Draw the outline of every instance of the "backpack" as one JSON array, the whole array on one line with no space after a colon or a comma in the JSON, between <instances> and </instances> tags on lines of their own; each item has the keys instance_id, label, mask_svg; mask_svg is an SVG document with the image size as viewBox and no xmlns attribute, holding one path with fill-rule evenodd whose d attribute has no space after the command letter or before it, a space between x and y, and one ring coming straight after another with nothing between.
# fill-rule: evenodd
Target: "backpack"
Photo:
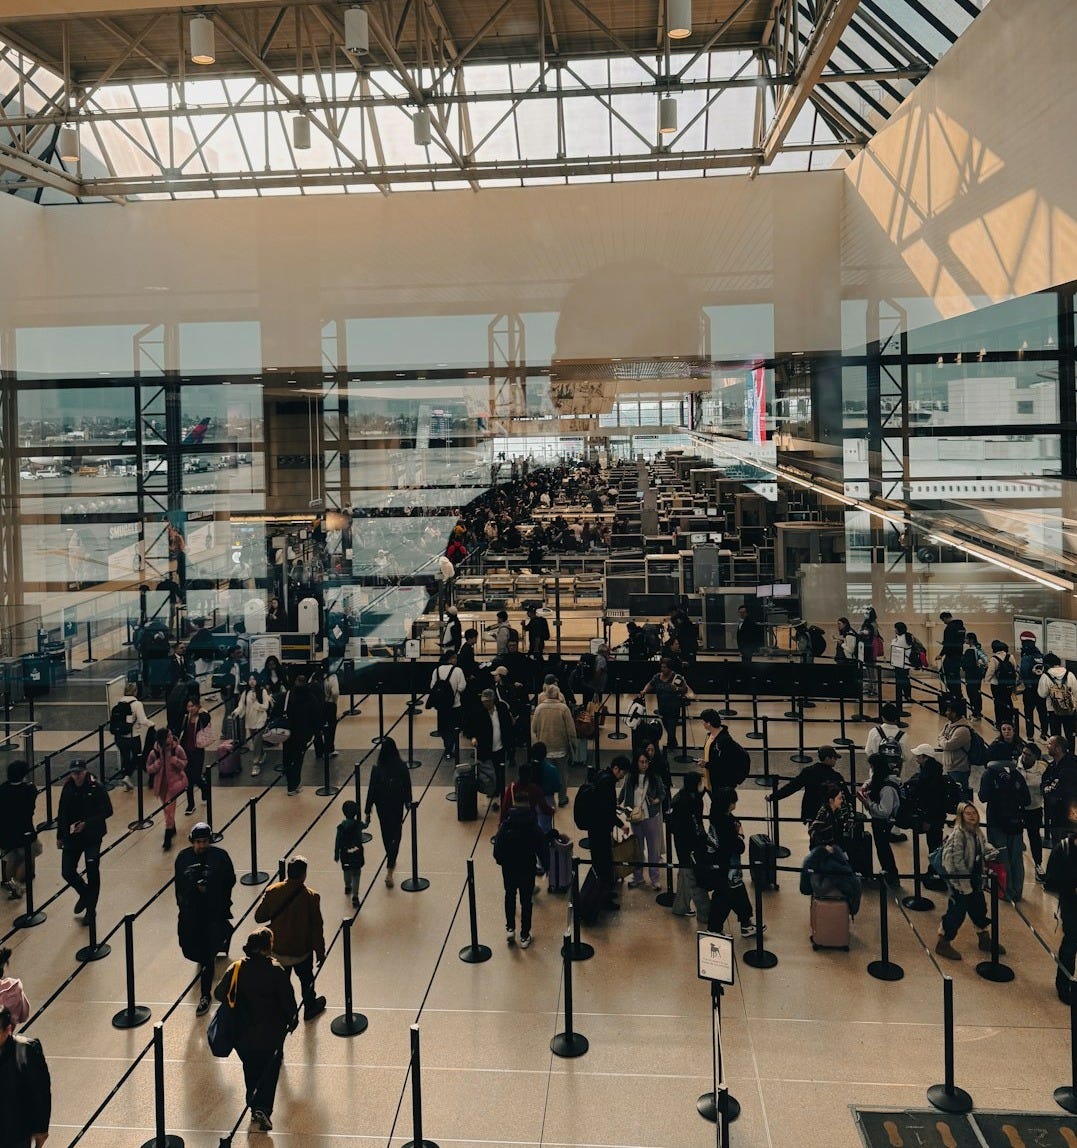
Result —
<instances>
[{"instance_id":1,"label":"backpack","mask_svg":"<svg viewBox=\"0 0 1077 1148\"><path fill-rule=\"evenodd\" d=\"M133 736L133 708L129 700L121 700L116 703L110 711L108 726L109 731L115 738Z\"/></svg>"},{"instance_id":2,"label":"backpack","mask_svg":"<svg viewBox=\"0 0 1077 1148\"><path fill-rule=\"evenodd\" d=\"M951 774L944 774L943 778L945 789L945 803L946 813L955 814L959 803L964 800L964 793L960 783Z\"/></svg>"},{"instance_id":3,"label":"backpack","mask_svg":"<svg viewBox=\"0 0 1077 1148\"><path fill-rule=\"evenodd\" d=\"M502 823L495 836L493 843L493 857L497 864L513 868L522 867L529 860L530 846L526 839L525 828L520 820L510 817Z\"/></svg>"},{"instance_id":4,"label":"backpack","mask_svg":"<svg viewBox=\"0 0 1077 1148\"><path fill-rule=\"evenodd\" d=\"M453 707L455 700L455 691L449 679L452 673L451 667L449 674L443 678L439 672L428 694L425 708L441 710Z\"/></svg>"},{"instance_id":5,"label":"backpack","mask_svg":"<svg viewBox=\"0 0 1077 1148\"><path fill-rule=\"evenodd\" d=\"M1044 671L1049 681L1048 690L1048 696L1052 704L1054 713L1064 716L1074 715L1075 710L1074 699L1067 682L1068 671L1064 671L1061 678L1056 677L1052 670Z\"/></svg>"},{"instance_id":6,"label":"backpack","mask_svg":"<svg viewBox=\"0 0 1077 1148\"><path fill-rule=\"evenodd\" d=\"M996 673L996 679L999 685L1012 688L1016 683L1016 667L1011 657L1007 653L1005 656L998 659L998 665Z\"/></svg>"},{"instance_id":7,"label":"backpack","mask_svg":"<svg viewBox=\"0 0 1077 1148\"><path fill-rule=\"evenodd\" d=\"M970 738L967 756L969 764L973 766L983 766L987 764L989 756L987 745L979 733L970 727Z\"/></svg>"},{"instance_id":8,"label":"backpack","mask_svg":"<svg viewBox=\"0 0 1077 1148\"><path fill-rule=\"evenodd\" d=\"M880 739L876 752L886 760L890 773L900 773L904 762L904 756L901 744L901 740L905 731L900 729L895 736L889 737L884 732L882 726L876 726L875 729Z\"/></svg>"},{"instance_id":9,"label":"backpack","mask_svg":"<svg viewBox=\"0 0 1077 1148\"><path fill-rule=\"evenodd\" d=\"M598 794L594 782L586 780L577 792L573 806L573 817L576 827L581 830L589 832L596 826L598 815Z\"/></svg>"},{"instance_id":10,"label":"backpack","mask_svg":"<svg viewBox=\"0 0 1077 1148\"><path fill-rule=\"evenodd\" d=\"M973 649L976 667L981 672L986 671L988 663L988 656L981 646L975 646Z\"/></svg>"},{"instance_id":11,"label":"backpack","mask_svg":"<svg viewBox=\"0 0 1077 1148\"><path fill-rule=\"evenodd\" d=\"M824 631L817 625L808 626L808 633L811 652L813 656L818 657L822 656L826 650L826 639Z\"/></svg>"},{"instance_id":12,"label":"backpack","mask_svg":"<svg viewBox=\"0 0 1077 1148\"><path fill-rule=\"evenodd\" d=\"M646 718L647 712L645 703L636 697L631 704L625 717L625 723L629 730L636 730Z\"/></svg>"},{"instance_id":13,"label":"backpack","mask_svg":"<svg viewBox=\"0 0 1077 1148\"><path fill-rule=\"evenodd\" d=\"M913 668L926 669L929 665L929 661L927 651L924 644L914 637L911 640L911 655L909 659L910 666Z\"/></svg>"},{"instance_id":14,"label":"backpack","mask_svg":"<svg viewBox=\"0 0 1077 1148\"><path fill-rule=\"evenodd\" d=\"M995 786L988 802L989 822L995 824L1006 833L1011 835L1020 834L1024 824L1023 809L1028 805L1029 797L1027 782L1010 766L1003 770L990 772L994 777Z\"/></svg>"},{"instance_id":15,"label":"backpack","mask_svg":"<svg viewBox=\"0 0 1077 1148\"><path fill-rule=\"evenodd\" d=\"M905 782L898 784L899 798L899 806L894 818L894 826L903 829L920 829L924 820L917 796L918 779L914 777Z\"/></svg>"}]
</instances>

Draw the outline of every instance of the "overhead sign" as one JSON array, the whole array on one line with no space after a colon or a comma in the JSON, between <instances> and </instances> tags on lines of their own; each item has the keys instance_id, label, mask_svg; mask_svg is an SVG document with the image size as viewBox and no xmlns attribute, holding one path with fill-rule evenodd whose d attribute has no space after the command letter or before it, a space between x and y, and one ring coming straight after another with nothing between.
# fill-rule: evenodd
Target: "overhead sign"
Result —
<instances>
[{"instance_id":1,"label":"overhead sign","mask_svg":"<svg viewBox=\"0 0 1077 1148\"><path fill-rule=\"evenodd\" d=\"M697 935L697 977L727 985L733 985L734 981L733 941L732 937L717 933L699 931Z\"/></svg>"}]
</instances>

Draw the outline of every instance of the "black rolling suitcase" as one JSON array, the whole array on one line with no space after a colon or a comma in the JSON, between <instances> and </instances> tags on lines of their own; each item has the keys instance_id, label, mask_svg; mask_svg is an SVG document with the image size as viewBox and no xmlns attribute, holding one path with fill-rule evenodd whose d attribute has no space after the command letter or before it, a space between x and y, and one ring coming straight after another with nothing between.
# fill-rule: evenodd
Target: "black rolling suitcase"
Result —
<instances>
[{"instance_id":1,"label":"black rolling suitcase","mask_svg":"<svg viewBox=\"0 0 1077 1148\"><path fill-rule=\"evenodd\" d=\"M764 890L777 888L777 853L773 842L767 834L752 834L749 839L748 857L751 877L754 885L761 878Z\"/></svg>"},{"instance_id":2,"label":"black rolling suitcase","mask_svg":"<svg viewBox=\"0 0 1077 1148\"><path fill-rule=\"evenodd\" d=\"M478 786L476 772L473 766L457 767L455 779L457 821L474 821L478 819Z\"/></svg>"},{"instance_id":3,"label":"black rolling suitcase","mask_svg":"<svg viewBox=\"0 0 1077 1148\"><path fill-rule=\"evenodd\" d=\"M581 924L592 925L597 922L604 908L603 898L604 894L593 868L588 867L588 871L579 892L579 900L578 913Z\"/></svg>"},{"instance_id":4,"label":"black rolling suitcase","mask_svg":"<svg viewBox=\"0 0 1077 1148\"><path fill-rule=\"evenodd\" d=\"M872 836L860 824L854 827L849 852L849 860L853 870L865 880L871 879L874 849Z\"/></svg>"}]
</instances>

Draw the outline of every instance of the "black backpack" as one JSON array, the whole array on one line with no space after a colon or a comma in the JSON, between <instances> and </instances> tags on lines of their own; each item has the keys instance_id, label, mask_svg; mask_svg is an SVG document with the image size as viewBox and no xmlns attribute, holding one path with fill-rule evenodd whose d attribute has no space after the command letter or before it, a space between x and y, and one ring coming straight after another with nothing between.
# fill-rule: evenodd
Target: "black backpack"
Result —
<instances>
[{"instance_id":1,"label":"black backpack","mask_svg":"<svg viewBox=\"0 0 1077 1148\"><path fill-rule=\"evenodd\" d=\"M577 792L573 806L573 819L577 828L588 832L595 828L598 817L598 795L596 787L593 781L585 781Z\"/></svg>"},{"instance_id":2,"label":"black backpack","mask_svg":"<svg viewBox=\"0 0 1077 1148\"><path fill-rule=\"evenodd\" d=\"M1012 688L1016 683L1016 677L1017 677L1015 664L1009 654L999 656L996 674L996 679L999 685Z\"/></svg>"},{"instance_id":3,"label":"black backpack","mask_svg":"<svg viewBox=\"0 0 1077 1148\"><path fill-rule=\"evenodd\" d=\"M810 642L810 647L812 655L816 657L822 656L826 650L826 637L824 631L817 625L808 626L808 634Z\"/></svg>"},{"instance_id":4,"label":"black backpack","mask_svg":"<svg viewBox=\"0 0 1077 1148\"><path fill-rule=\"evenodd\" d=\"M133 735L133 708L129 700L121 700L116 703L110 711L108 727L110 733L115 737L129 737Z\"/></svg>"},{"instance_id":5,"label":"black backpack","mask_svg":"<svg viewBox=\"0 0 1077 1148\"><path fill-rule=\"evenodd\" d=\"M875 727L880 739L876 753L886 759L890 773L897 774L901 772L904 758L901 742L904 732L900 729L893 738L886 735L881 726Z\"/></svg>"},{"instance_id":6,"label":"black backpack","mask_svg":"<svg viewBox=\"0 0 1077 1148\"><path fill-rule=\"evenodd\" d=\"M988 802L989 822L999 827L1006 833L1012 835L1020 834L1024 824L1023 811L1029 801L1028 787L1024 779L1011 764L1004 770L990 771L994 776L995 785Z\"/></svg>"},{"instance_id":7,"label":"black backpack","mask_svg":"<svg viewBox=\"0 0 1077 1148\"><path fill-rule=\"evenodd\" d=\"M987 764L990 758L986 743L979 733L970 727L970 739L967 753L968 761L972 766L983 766Z\"/></svg>"},{"instance_id":8,"label":"black backpack","mask_svg":"<svg viewBox=\"0 0 1077 1148\"><path fill-rule=\"evenodd\" d=\"M452 707L455 701L455 691L449 680L452 672L450 667L450 673L444 677L438 675L429 692L426 704L426 709L442 709Z\"/></svg>"}]
</instances>

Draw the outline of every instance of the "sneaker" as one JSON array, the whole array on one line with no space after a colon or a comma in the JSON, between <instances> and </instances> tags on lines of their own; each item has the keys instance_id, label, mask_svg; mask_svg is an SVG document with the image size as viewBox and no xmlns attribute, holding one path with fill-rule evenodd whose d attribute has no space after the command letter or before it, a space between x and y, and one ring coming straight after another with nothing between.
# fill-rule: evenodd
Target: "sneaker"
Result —
<instances>
[{"instance_id":1,"label":"sneaker","mask_svg":"<svg viewBox=\"0 0 1077 1148\"><path fill-rule=\"evenodd\" d=\"M261 772L261 767L258 765L253 765L251 769L251 776L254 777L259 776Z\"/></svg>"},{"instance_id":2,"label":"sneaker","mask_svg":"<svg viewBox=\"0 0 1077 1148\"><path fill-rule=\"evenodd\" d=\"M209 996L202 996L199 1001L196 1007L196 1016L204 1016L209 1010L211 1002Z\"/></svg>"},{"instance_id":3,"label":"sneaker","mask_svg":"<svg viewBox=\"0 0 1077 1148\"><path fill-rule=\"evenodd\" d=\"M385 884L387 888L394 888L394 881L393 874L392 870L387 870L385 878Z\"/></svg>"},{"instance_id":4,"label":"sneaker","mask_svg":"<svg viewBox=\"0 0 1077 1148\"><path fill-rule=\"evenodd\" d=\"M1036 865L1035 868L1035 881L1038 883L1042 883L1045 878L1045 873L1041 866Z\"/></svg>"},{"instance_id":5,"label":"sneaker","mask_svg":"<svg viewBox=\"0 0 1077 1148\"><path fill-rule=\"evenodd\" d=\"M85 911L86 907L85 900L81 897L79 897L74 907L73 912L75 915L79 915Z\"/></svg>"},{"instance_id":6,"label":"sneaker","mask_svg":"<svg viewBox=\"0 0 1077 1148\"><path fill-rule=\"evenodd\" d=\"M9 900L15 900L19 899L20 895L18 891L14 880L8 880L3 882L2 881L2 886L8 893Z\"/></svg>"},{"instance_id":7,"label":"sneaker","mask_svg":"<svg viewBox=\"0 0 1077 1148\"><path fill-rule=\"evenodd\" d=\"M765 933L767 928L765 923L760 930L753 921L746 925L741 925L740 932L742 938L751 938L760 933Z\"/></svg>"},{"instance_id":8,"label":"sneaker","mask_svg":"<svg viewBox=\"0 0 1077 1148\"><path fill-rule=\"evenodd\" d=\"M298 796L302 791L302 787L300 786L295 789L287 791L287 796L292 797Z\"/></svg>"},{"instance_id":9,"label":"sneaker","mask_svg":"<svg viewBox=\"0 0 1077 1148\"><path fill-rule=\"evenodd\" d=\"M495 799L491 803L490 810L497 812L500 810L500 806L499 801Z\"/></svg>"},{"instance_id":10,"label":"sneaker","mask_svg":"<svg viewBox=\"0 0 1077 1148\"><path fill-rule=\"evenodd\" d=\"M567 806L569 803L569 799L566 794L561 794L558 799L558 805L561 807Z\"/></svg>"},{"instance_id":11,"label":"sneaker","mask_svg":"<svg viewBox=\"0 0 1077 1148\"><path fill-rule=\"evenodd\" d=\"M630 888L636 888L644 884L643 880L633 877L627 880L627 886Z\"/></svg>"},{"instance_id":12,"label":"sneaker","mask_svg":"<svg viewBox=\"0 0 1077 1148\"><path fill-rule=\"evenodd\" d=\"M515 928L508 928L506 931L506 941L507 945L512 946L515 944L516 938Z\"/></svg>"},{"instance_id":13,"label":"sneaker","mask_svg":"<svg viewBox=\"0 0 1077 1148\"><path fill-rule=\"evenodd\" d=\"M690 909L682 912L673 911L672 915L682 918L691 918L696 916L695 910Z\"/></svg>"},{"instance_id":14,"label":"sneaker","mask_svg":"<svg viewBox=\"0 0 1077 1148\"><path fill-rule=\"evenodd\" d=\"M315 1018L326 1010L327 998L323 996L319 996L308 1006L304 1010L304 1020L309 1021Z\"/></svg>"},{"instance_id":15,"label":"sneaker","mask_svg":"<svg viewBox=\"0 0 1077 1148\"><path fill-rule=\"evenodd\" d=\"M335 758L339 755L339 751L332 750L329 755L330 758Z\"/></svg>"},{"instance_id":16,"label":"sneaker","mask_svg":"<svg viewBox=\"0 0 1077 1148\"><path fill-rule=\"evenodd\" d=\"M273 767L275 772L282 773L284 768L282 764L277 764Z\"/></svg>"},{"instance_id":17,"label":"sneaker","mask_svg":"<svg viewBox=\"0 0 1077 1148\"><path fill-rule=\"evenodd\" d=\"M185 809L184 814L185 816L189 816L194 815L196 811L194 807Z\"/></svg>"},{"instance_id":18,"label":"sneaker","mask_svg":"<svg viewBox=\"0 0 1077 1148\"><path fill-rule=\"evenodd\" d=\"M260 1110L252 1110L251 1115L251 1122L255 1129L267 1132L272 1130L273 1125L268 1115Z\"/></svg>"},{"instance_id":19,"label":"sneaker","mask_svg":"<svg viewBox=\"0 0 1077 1148\"><path fill-rule=\"evenodd\" d=\"M526 949L530 947L532 943L532 937L529 933L520 937L519 945L521 949Z\"/></svg>"},{"instance_id":20,"label":"sneaker","mask_svg":"<svg viewBox=\"0 0 1077 1148\"><path fill-rule=\"evenodd\" d=\"M360 903L360 899L357 892L352 895L351 903L354 908L358 908Z\"/></svg>"},{"instance_id":21,"label":"sneaker","mask_svg":"<svg viewBox=\"0 0 1077 1148\"><path fill-rule=\"evenodd\" d=\"M121 784L125 791L129 792L133 792L135 787L134 786L128 777L124 777Z\"/></svg>"}]
</instances>

